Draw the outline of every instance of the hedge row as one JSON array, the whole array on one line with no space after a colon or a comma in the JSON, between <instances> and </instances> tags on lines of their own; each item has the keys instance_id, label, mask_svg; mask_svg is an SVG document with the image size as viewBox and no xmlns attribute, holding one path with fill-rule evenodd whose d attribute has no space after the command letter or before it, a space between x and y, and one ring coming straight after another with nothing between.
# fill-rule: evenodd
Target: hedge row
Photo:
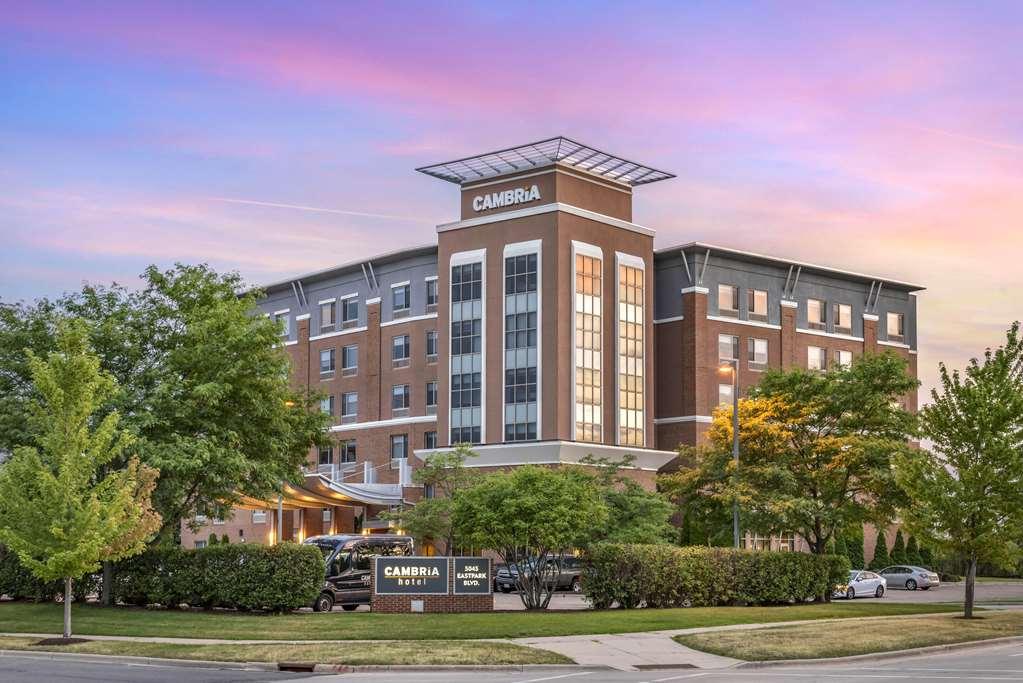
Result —
<instances>
[{"instance_id":1,"label":"hedge row","mask_svg":"<svg viewBox=\"0 0 1023 683\"><path fill-rule=\"evenodd\" d=\"M14 600L28 600L36 602L49 602L63 596L64 585L62 580L44 582L34 577L27 569L23 567L15 554L4 547L0 547L0 595L5 595ZM91 574L73 582L72 588L74 600L83 601L88 595L96 593L99 587L99 575Z\"/></svg>"},{"instance_id":2,"label":"hedge row","mask_svg":"<svg viewBox=\"0 0 1023 683\"><path fill-rule=\"evenodd\" d=\"M699 547L679 547L668 545L600 544L591 549L588 555L587 572L583 585L586 596L596 608L608 608L615 605L626 608L647 607L715 606L738 604L761 605L783 604L818 599L828 600L835 585L845 581L850 567L848 558L836 555L815 555L793 552L753 551Z\"/></svg>"},{"instance_id":3,"label":"hedge row","mask_svg":"<svg viewBox=\"0 0 1023 683\"><path fill-rule=\"evenodd\" d=\"M176 606L184 604L206 608L220 607L247 610L283 611L311 605L323 586L325 569L322 555L316 547L283 542L275 547L250 544L219 545L198 549L167 548L151 550L116 566L114 599L123 604Z\"/></svg>"}]
</instances>

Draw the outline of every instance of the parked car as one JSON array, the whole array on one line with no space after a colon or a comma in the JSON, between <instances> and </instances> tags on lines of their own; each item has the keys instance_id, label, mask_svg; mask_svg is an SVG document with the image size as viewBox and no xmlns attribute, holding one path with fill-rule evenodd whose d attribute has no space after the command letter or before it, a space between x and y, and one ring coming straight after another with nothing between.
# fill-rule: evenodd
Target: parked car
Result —
<instances>
[{"instance_id":1,"label":"parked car","mask_svg":"<svg viewBox=\"0 0 1023 683\"><path fill-rule=\"evenodd\" d=\"M857 597L867 597L871 596L879 598L883 597L887 587L885 578L874 572L866 570L851 570L849 574L847 584L835 586L833 596L852 600Z\"/></svg>"},{"instance_id":2,"label":"parked car","mask_svg":"<svg viewBox=\"0 0 1023 683\"><path fill-rule=\"evenodd\" d=\"M325 564L325 581L323 589L312 605L313 611L330 611L336 603L347 611L355 610L361 604L370 604L371 574L376 556L411 556L414 552L414 542L412 536L381 534L377 535L329 535L312 537L303 542L307 545L314 545L322 551Z\"/></svg>"},{"instance_id":3,"label":"parked car","mask_svg":"<svg viewBox=\"0 0 1023 683\"><path fill-rule=\"evenodd\" d=\"M889 587L909 590L937 588L940 584L940 578L937 573L922 567L906 565L898 565L884 568L879 572L886 580Z\"/></svg>"},{"instance_id":4,"label":"parked car","mask_svg":"<svg viewBox=\"0 0 1023 683\"><path fill-rule=\"evenodd\" d=\"M548 570L556 574L555 585L555 590L570 590L577 593L581 591L582 561L578 557L565 555L565 556L547 559ZM504 593L509 593L517 589L517 581L519 568L513 563L507 566L503 565L498 568L495 579L495 586ZM531 571L536 561L534 557L518 563L527 573Z\"/></svg>"}]
</instances>

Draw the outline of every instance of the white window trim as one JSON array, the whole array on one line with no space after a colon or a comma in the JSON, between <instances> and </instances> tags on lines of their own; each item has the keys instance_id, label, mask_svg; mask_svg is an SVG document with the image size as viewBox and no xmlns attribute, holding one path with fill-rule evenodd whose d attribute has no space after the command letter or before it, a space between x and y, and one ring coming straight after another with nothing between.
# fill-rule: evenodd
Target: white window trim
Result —
<instances>
[{"instance_id":1,"label":"white window trim","mask_svg":"<svg viewBox=\"0 0 1023 683\"><path fill-rule=\"evenodd\" d=\"M481 262L481 405L480 444L486 443L486 387L487 383L486 366L486 353L487 349L486 336L487 309L486 302L487 276L487 266L486 262L487 250L483 249L456 252L450 255L447 268L450 275L451 267ZM450 397L451 385L452 355L449 350L448 356L448 412L447 435L446 440L450 442L452 408ZM449 309L449 325L452 318L453 301L449 291L448 301ZM428 416L435 420L437 416Z\"/></svg>"},{"instance_id":2,"label":"white window trim","mask_svg":"<svg viewBox=\"0 0 1023 683\"><path fill-rule=\"evenodd\" d=\"M781 325L764 322L747 320L728 317L710 315L706 315L706 319L712 321L726 323L744 325L766 329L779 330L781 329Z\"/></svg>"},{"instance_id":3,"label":"white window trim","mask_svg":"<svg viewBox=\"0 0 1023 683\"><path fill-rule=\"evenodd\" d=\"M346 294L336 297L338 301L345 301L349 299L356 298L360 295L356 292Z\"/></svg>"},{"instance_id":4,"label":"white window trim","mask_svg":"<svg viewBox=\"0 0 1023 683\"><path fill-rule=\"evenodd\" d=\"M320 300L318 301L318 305L322 306L323 305L331 303L335 303L337 300L336 296L328 299Z\"/></svg>"},{"instance_id":5,"label":"white window trim","mask_svg":"<svg viewBox=\"0 0 1023 683\"><path fill-rule=\"evenodd\" d=\"M621 433L620 414L620 379L621 375L619 366L620 356L620 324L620 304L618 298L620 266L632 267L642 271L644 280L643 291L644 300L642 304L643 316L643 354L642 358L643 374L643 400L641 430L641 443L639 447L645 448L647 444L647 432L646 428L647 414L647 403L649 387L649 379L646 372L647 368L648 352L647 346L648 338L647 321L648 317L646 301L648 290L646 279L646 263L642 257L615 251L616 261L614 284L615 329L615 444L620 446Z\"/></svg>"},{"instance_id":6,"label":"white window trim","mask_svg":"<svg viewBox=\"0 0 1023 683\"><path fill-rule=\"evenodd\" d=\"M506 332L506 296L504 292L504 283L507 275L505 259L513 256L535 254L537 258L537 336L536 353L537 359L536 376L537 386L536 409L537 413L536 426L537 441L542 439L542 375L542 240L538 239L516 243L506 244L503 251L502 268L502 352L501 356L502 360L502 441L504 441L504 429L506 425L505 413L507 405L504 400L507 394L506 388L506 351L504 347Z\"/></svg>"},{"instance_id":7,"label":"white window trim","mask_svg":"<svg viewBox=\"0 0 1023 683\"><path fill-rule=\"evenodd\" d=\"M436 281L440 278L436 275L432 275L430 276L425 276L424 279L425 282Z\"/></svg>"},{"instance_id":8,"label":"white window trim","mask_svg":"<svg viewBox=\"0 0 1023 683\"><path fill-rule=\"evenodd\" d=\"M601 360L600 364L601 380L601 395L600 408L601 414L599 443L603 443L604 425L603 413L604 403L604 357L604 342L603 338L604 316L604 292L603 251L600 247L572 239L572 254L571 258L572 268L571 288L572 296L572 371L571 375L572 397L571 411L572 435L573 442L578 440L576 430L577 421L576 416L577 403L575 377L577 366L575 335L575 324L577 294L576 289L576 256L580 254L600 259L601 269L601 322L599 334Z\"/></svg>"},{"instance_id":9,"label":"white window trim","mask_svg":"<svg viewBox=\"0 0 1023 683\"><path fill-rule=\"evenodd\" d=\"M390 287L392 290L396 288L410 286L412 282L409 280L391 284Z\"/></svg>"},{"instance_id":10,"label":"white window trim","mask_svg":"<svg viewBox=\"0 0 1023 683\"><path fill-rule=\"evenodd\" d=\"M414 416L362 422L348 423L330 426L330 432L348 432L374 428L423 423L436 422L438 416L434 415L426 415L422 416Z\"/></svg>"},{"instance_id":11,"label":"white window trim","mask_svg":"<svg viewBox=\"0 0 1023 683\"><path fill-rule=\"evenodd\" d=\"M811 335L844 340L858 342L863 342L865 338L845 334L800 328L796 328L796 332Z\"/></svg>"},{"instance_id":12,"label":"white window trim","mask_svg":"<svg viewBox=\"0 0 1023 683\"><path fill-rule=\"evenodd\" d=\"M313 341L323 339L351 334L368 331L366 326L354 327L332 332L322 334L309 337L309 341Z\"/></svg>"},{"instance_id":13,"label":"white window trim","mask_svg":"<svg viewBox=\"0 0 1023 683\"><path fill-rule=\"evenodd\" d=\"M416 316L410 316L380 323L380 327L386 327L401 324L430 319L437 319L437 312L430 313ZM398 309L401 310L408 310L406 309Z\"/></svg>"}]
</instances>

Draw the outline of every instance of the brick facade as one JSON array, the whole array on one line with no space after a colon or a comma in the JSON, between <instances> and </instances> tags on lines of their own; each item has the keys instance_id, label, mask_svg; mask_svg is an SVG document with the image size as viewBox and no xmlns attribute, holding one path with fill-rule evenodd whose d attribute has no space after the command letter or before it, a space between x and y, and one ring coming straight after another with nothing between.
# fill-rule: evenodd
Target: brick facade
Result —
<instances>
[{"instance_id":1,"label":"brick facade","mask_svg":"<svg viewBox=\"0 0 1023 683\"><path fill-rule=\"evenodd\" d=\"M453 557L448 562L448 595L376 595L373 577L371 575L371 611L383 613L412 613L412 601L422 601L422 613L429 613L491 612L494 608L494 598L493 593L470 595L454 593L455 574Z\"/></svg>"}]
</instances>

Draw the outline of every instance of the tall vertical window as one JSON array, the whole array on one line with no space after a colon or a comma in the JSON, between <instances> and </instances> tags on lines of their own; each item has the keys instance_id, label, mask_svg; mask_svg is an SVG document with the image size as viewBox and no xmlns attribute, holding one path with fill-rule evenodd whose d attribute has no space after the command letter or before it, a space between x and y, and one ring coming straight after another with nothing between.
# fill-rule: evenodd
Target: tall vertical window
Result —
<instances>
[{"instance_id":1,"label":"tall vertical window","mask_svg":"<svg viewBox=\"0 0 1023 683\"><path fill-rule=\"evenodd\" d=\"M827 351L823 348L812 346L808 346L808 356L807 365L808 369L822 371L827 369Z\"/></svg>"},{"instance_id":2,"label":"tall vertical window","mask_svg":"<svg viewBox=\"0 0 1023 683\"><path fill-rule=\"evenodd\" d=\"M392 359L394 367L403 367L409 365L410 351L410 339L409 335L398 335L392 338Z\"/></svg>"},{"instance_id":3,"label":"tall vertical window","mask_svg":"<svg viewBox=\"0 0 1023 683\"><path fill-rule=\"evenodd\" d=\"M833 311L834 331L849 334L852 332L852 307L847 304L841 304L837 303L833 305Z\"/></svg>"},{"instance_id":4,"label":"tall vertical window","mask_svg":"<svg viewBox=\"0 0 1023 683\"><path fill-rule=\"evenodd\" d=\"M339 442L338 458L340 463L345 464L352 464L356 462L357 456L357 443L355 439Z\"/></svg>"},{"instance_id":5,"label":"tall vertical window","mask_svg":"<svg viewBox=\"0 0 1023 683\"><path fill-rule=\"evenodd\" d=\"M537 292L538 282L537 272L538 258L536 253L506 256L504 269L505 359L504 441L536 440L537 436L537 324L538 302Z\"/></svg>"},{"instance_id":6,"label":"tall vertical window","mask_svg":"<svg viewBox=\"0 0 1023 683\"><path fill-rule=\"evenodd\" d=\"M336 302L332 300L319 303L320 311L320 328L321 332L327 332L334 329L336 322Z\"/></svg>"},{"instance_id":7,"label":"tall vertical window","mask_svg":"<svg viewBox=\"0 0 1023 683\"><path fill-rule=\"evenodd\" d=\"M579 441L600 442L602 438L602 274L602 257L587 253L575 253L575 292L574 303L575 331L574 367L575 373L575 439Z\"/></svg>"},{"instance_id":8,"label":"tall vertical window","mask_svg":"<svg viewBox=\"0 0 1023 683\"><path fill-rule=\"evenodd\" d=\"M334 347L329 349L324 349L320 351L320 373L321 377L332 377L335 371L335 351Z\"/></svg>"},{"instance_id":9,"label":"tall vertical window","mask_svg":"<svg viewBox=\"0 0 1023 683\"><path fill-rule=\"evenodd\" d=\"M408 452L408 438L407 434L402 434L398 435L393 435L390 437L391 447L390 452L392 460L407 458Z\"/></svg>"},{"instance_id":10,"label":"tall vertical window","mask_svg":"<svg viewBox=\"0 0 1023 683\"><path fill-rule=\"evenodd\" d=\"M437 431L425 431L424 434L424 449L436 449L438 444L437 439Z\"/></svg>"},{"instance_id":11,"label":"tall vertical window","mask_svg":"<svg viewBox=\"0 0 1023 683\"><path fill-rule=\"evenodd\" d=\"M722 406L731 406L733 403L733 384L729 383L730 384L719 384L719 391L718 404Z\"/></svg>"},{"instance_id":12,"label":"tall vertical window","mask_svg":"<svg viewBox=\"0 0 1023 683\"><path fill-rule=\"evenodd\" d=\"M329 395L321 399L320 404L321 413L322 412L333 417L335 414L335 395Z\"/></svg>"},{"instance_id":13,"label":"tall vertical window","mask_svg":"<svg viewBox=\"0 0 1023 683\"><path fill-rule=\"evenodd\" d=\"M407 313L411 306L411 294L410 285L407 283L391 287L392 297L392 314L398 314Z\"/></svg>"},{"instance_id":14,"label":"tall vertical window","mask_svg":"<svg viewBox=\"0 0 1023 683\"><path fill-rule=\"evenodd\" d=\"M834 356L834 362L836 366L843 367L849 367L852 363L852 352L845 350L836 350Z\"/></svg>"},{"instance_id":15,"label":"tall vertical window","mask_svg":"<svg viewBox=\"0 0 1023 683\"><path fill-rule=\"evenodd\" d=\"M722 334L719 337L719 364L732 363L738 360L739 354L739 345L740 341L738 336Z\"/></svg>"},{"instance_id":16,"label":"tall vertical window","mask_svg":"<svg viewBox=\"0 0 1023 683\"><path fill-rule=\"evenodd\" d=\"M394 385L392 388L392 411L404 413L409 408L410 402L410 385L406 384Z\"/></svg>"},{"instance_id":17,"label":"tall vertical window","mask_svg":"<svg viewBox=\"0 0 1023 683\"><path fill-rule=\"evenodd\" d=\"M426 382L426 402L427 414L435 414L438 400L438 383L435 381Z\"/></svg>"},{"instance_id":18,"label":"tall vertical window","mask_svg":"<svg viewBox=\"0 0 1023 683\"><path fill-rule=\"evenodd\" d=\"M809 329L825 330L827 321L826 310L827 310L825 302L815 299L807 299L807 318Z\"/></svg>"},{"instance_id":19,"label":"tall vertical window","mask_svg":"<svg viewBox=\"0 0 1023 683\"><path fill-rule=\"evenodd\" d=\"M768 340L756 338L748 338L748 367L753 370L762 370L766 369L768 362Z\"/></svg>"},{"instance_id":20,"label":"tall vertical window","mask_svg":"<svg viewBox=\"0 0 1023 683\"><path fill-rule=\"evenodd\" d=\"M889 340L895 340L902 341L905 336L904 314L900 313L888 312L886 315L886 324L887 336Z\"/></svg>"},{"instance_id":21,"label":"tall vertical window","mask_svg":"<svg viewBox=\"0 0 1023 683\"><path fill-rule=\"evenodd\" d=\"M764 290L750 289L748 292L748 317L752 320L757 320L766 321L768 317L768 293Z\"/></svg>"},{"instance_id":22,"label":"tall vertical window","mask_svg":"<svg viewBox=\"0 0 1023 683\"><path fill-rule=\"evenodd\" d=\"M636 265L618 264L618 379L619 445L644 446L645 420L645 347L644 334L645 284L644 269L637 266L643 262L637 260Z\"/></svg>"},{"instance_id":23,"label":"tall vertical window","mask_svg":"<svg viewBox=\"0 0 1023 683\"><path fill-rule=\"evenodd\" d=\"M347 392L342 394L341 411L342 423L354 422L357 420L358 406L358 394L355 392Z\"/></svg>"},{"instance_id":24,"label":"tall vertical window","mask_svg":"<svg viewBox=\"0 0 1023 683\"><path fill-rule=\"evenodd\" d=\"M354 295L341 301L341 315L342 327L352 327L358 325L359 309L358 301Z\"/></svg>"},{"instance_id":25,"label":"tall vertical window","mask_svg":"<svg viewBox=\"0 0 1023 683\"><path fill-rule=\"evenodd\" d=\"M318 465L329 465L333 463L333 450L332 446L321 446L318 450Z\"/></svg>"},{"instance_id":26,"label":"tall vertical window","mask_svg":"<svg viewBox=\"0 0 1023 683\"><path fill-rule=\"evenodd\" d=\"M482 435L482 382L483 360L482 338L483 320L483 261L455 265L451 267L451 366L450 443L480 443Z\"/></svg>"},{"instance_id":27,"label":"tall vertical window","mask_svg":"<svg viewBox=\"0 0 1023 683\"><path fill-rule=\"evenodd\" d=\"M434 278L426 281L426 304L428 308L436 307L439 299L438 294L438 282L436 278Z\"/></svg>"},{"instance_id":28,"label":"tall vertical window","mask_svg":"<svg viewBox=\"0 0 1023 683\"><path fill-rule=\"evenodd\" d=\"M358 368L358 345L347 345L342 348L342 376L356 375Z\"/></svg>"},{"instance_id":29,"label":"tall vertical window","mask_svg":"<svg viewBox=\"0 0 1023 683\"><path fill-rule=\"evenodd\" d=\"M274 312L273 316L273 320L280 328L280 335L286 337L290 335L290 311L286 308L285 310Z\"/></svg>"},{"instance_id":30,"label":"tall vertical window","mask_svg":"<svg viewBox=\"0 0 1023 683\"><path fill-rule=\"evenodd\" d=\"M428 360L435 360L438 354L438 334L436 330L430 330L426 332L426 355Z\"/></svg>"},{"instance_id":31,"label":"tall vertical window","mask_svg":"<svg viewBox=\"0 0 1023 683\"><path fill-rule=\"evenodd\" d=\"M739 288L733 285L725 284L718 284L718 305L719 313L723 315L738 315L739 309Z\"/></svg>"}]
</instances>

